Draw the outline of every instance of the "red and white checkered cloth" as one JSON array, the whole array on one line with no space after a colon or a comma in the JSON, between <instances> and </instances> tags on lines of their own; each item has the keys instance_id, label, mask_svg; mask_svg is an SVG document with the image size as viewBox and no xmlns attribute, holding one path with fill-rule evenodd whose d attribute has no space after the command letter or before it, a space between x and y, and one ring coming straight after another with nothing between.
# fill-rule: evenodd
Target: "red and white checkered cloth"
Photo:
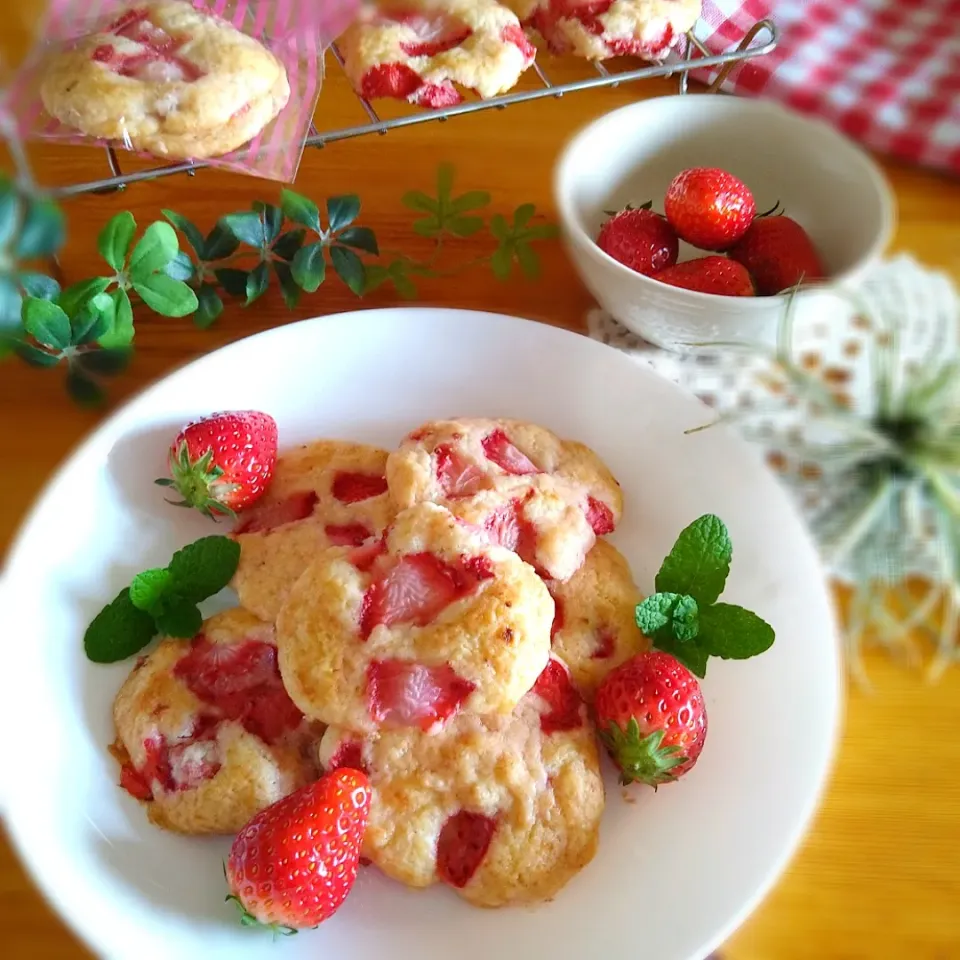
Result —
<instances>
[{"instance_id":1,"label":"red and white checkered cloth","mask_svg":"<svg viewBox=\"0 0 960 960\"><path fill-rule=\"evenodd\" d=\"M911 163L936 167L960 176L960 0L704 0L704 15L697 34L715 54L735 46L756 21L771 16L780 28L780 42L773 53L741 65L725 80L724 89L735 94L769 97L797 110L823 118L868 147Z\"/></svg>"}]
</instances>

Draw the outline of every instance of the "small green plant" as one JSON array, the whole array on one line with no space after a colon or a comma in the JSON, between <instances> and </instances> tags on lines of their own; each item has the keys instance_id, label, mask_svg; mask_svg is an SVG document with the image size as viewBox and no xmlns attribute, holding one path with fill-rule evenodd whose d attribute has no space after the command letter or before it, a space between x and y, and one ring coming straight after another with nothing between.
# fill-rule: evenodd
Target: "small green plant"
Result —
<instances>
[{"instance_id":1,"label":"small green plant","mask_svg":"<svg viewBox=\"0 0 960 960\"><path fill-rule=\"evenodd\" d=\"M140 306L163 317L192 317L197 327L208 328L223 314L225 297L251 306L276 282L287 307L295 310L304 294L316 293L332 271L358 298L389 281L400 297L410 300L418 294L414 278L449 276L477 263L488 263L497 279L508 279L515 262L526 277L536 277L540 262L530 243L556 236L554 225L533 223L536 209L528 203L517 208L511 222L497 213L487 221L475 212L491 204L490 194L478 190L452 197L453 168L443 164L438 171L436 199L414 191L403 196L403 204L426 215L413 223L414 234L435 239L434 255L422 262L400 253L383 256L373 229L356 223L362 204L355 194L327 198L323 215L314 201L291 190L282 190L278 204L254 201L249 210L224 215L206 234L182 214L167 209L138 235L138 224L129 210L117 214L102 228L96 244L108 270L63 289L52 276L22 266L56 256L65 240L64 214L53 200L24 190L7 177L0 178L0 359L15 356L36 368L66 366L66 389L77 402L92 406L104 400L104 379L122 371L134 356L135 310ZM494 242L489 254L441 270L438 260L446 239L470 237L487 226Z\"/></svg>"},{"instance_id":2,"label":"small green plant","mask_svg":"<svg viewBox=\"0 0 960 960\"><path fill-rule=\"evenodd\" d=\"M400 252L393 252L386 263L377 263L368 267L368 291L389 281L402 299L413 299L418 295L414 277L439 277L452 275L478 264L487 264L497 279L503 281L510 278L515 263L525 277L535 279L540 273L539 257L531 245L535 242L556 237L557 229L554 224L534 222L536 211L534 204L524 204L516 208L510 221L500 214L495 214L488 220L479 214L491 204L491 195L485 191L470 191L453 197L454 168L447 163L438 167L436 197L414 190L403 195L402 202L408 208L423 215L413 223L412 229L417 235L434 240L433 252L427 259L418 260ZM442 266L442 255L451 240L473 237L486 228L493 242L489 253L449 267Z\"/></svg>"}]
</instances>

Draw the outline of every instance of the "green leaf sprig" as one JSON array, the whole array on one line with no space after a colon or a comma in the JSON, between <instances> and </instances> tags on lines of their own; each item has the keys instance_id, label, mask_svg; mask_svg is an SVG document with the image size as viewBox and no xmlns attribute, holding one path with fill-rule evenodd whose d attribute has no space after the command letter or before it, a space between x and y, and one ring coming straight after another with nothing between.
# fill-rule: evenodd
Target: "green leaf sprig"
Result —
<instances>
[{"instance_id":1,"label":"green leaf sprig","mask_svg":"<svg viewBox=\"0 0 960 960\"><path fill-rule=\"evenodd\" d=\"M428 259L418 260L398 252L386 263L371 264L368 268L367 291L389 282L403 299L413 299L417 296L416 277L438 277L454 275L473 265L487 264L498 281L509 280L515 263L525 277L533 279L540 274L540 260L531 243L556 237L558 232L555 224L533 223L537 211L533 204L524 204L516 208L509 222L502 214L495 214L488 220L479 213L491 204L489 192L476 190L453 196L454 167L442 163L437 172L436 197L420 191L410 191L402 196L402 204L422 215L411 227L417 236L434 240L434 249ZM441 254L448 241L472 237L486 227L495 245L489 253L448 268L440 267Z\"/></svg>"},{"instance_id":2,"label":"green leaf sprig","mask_svg":"<svg viewBox=\"0 0 960 960\"><path fill-rule=\"evenodd\" d=\"M213 535L199 539L176 552L166 567L147 570L139 574L91 622L84 635L84 646L88 659L98 663L113 663L134 655L145 647L158 635L187 639L194 637L200 630L202 619L198 604L220 592L231 580L239 563L240 545L228 537Z\"/></svg>"},{"instance_id":3,"label":"green leaf sprig","mask_svg":"<svg viewBox=\"0 0 960 960\"><path fill-rule=\"evenodd\" d=\"M700 678L705 676L710 656L726 659L746 659L763 653L774 643L775 635L773 628L754 613L737 605L717 602L726 584L732 557L732 542L727 528L718 516L708 514L699 518L682 531L660 568L655 581L656 592L642 601L636 608L636 622L641 631L651 639L654 647L674 656Z\"/></svg>"},{"instance_id":4,"label":"green leaf sprig","mask_svg":"<svg viewBox=\"0 0 960 960\"><path fill-rule=\"evenodd\" d=\"M287 308L296 309L304 293L316 293L332 272L358 297L389 282L403 300L417 296L416 278L452 276L475 264L488 264L497 279L507 280L516 264L525 277L539 274L539 258L530 244L556 236L556 226L537 222L533 204L520 205L509 219L497 213L488 220L479 213L492 202L485 190L453 196L453 166L443 165L438 169L436 198L415 190L404 195L401 202L423 216L413 222L413 233L434 242L433 254L421 261L401 253L383 256L373 229L356 223L362 204L356 195L333 196L325 201L323 216L316 202L291 190L282 190L278 205L255 200L249 210L223 215L208 233L174 210L162 210L164 219L148 224L139 237L135 216L126 210L112 217L98 235L97 247L109 270L61 290L59 282L22 261L54 257L64 245L64 215L53 199L0 176L0 359L15 355L35 367L67 366L66 387L76 402L93 406L105 399L103 380L124 370L132 357L135 337L134 312L139 305L163 317L192 317L196 326L207 329L224 313L226 296L251 306L276 282ZM494 244L489 253L449 266L440 266L440 256L447 242L473 236L487 227Z\"/></svg>"}]
</instances>

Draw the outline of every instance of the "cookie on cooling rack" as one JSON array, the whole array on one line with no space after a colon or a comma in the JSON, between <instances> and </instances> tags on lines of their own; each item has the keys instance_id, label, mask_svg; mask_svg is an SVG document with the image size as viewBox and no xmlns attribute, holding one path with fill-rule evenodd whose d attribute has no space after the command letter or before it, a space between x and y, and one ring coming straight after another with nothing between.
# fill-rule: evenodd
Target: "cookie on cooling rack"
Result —
<instances>
[{"instance_id":1,"label":"cookie on cooling rack","mask_svg":"<svg viewBox=\"0 0 960 960\"><path fill-rule=\"evenodd\" d=\"M398 515L381 540L358 548L330 548L296 581L276 621L281 675L291 698L309 717L368 733L381 728L413 726L427 731L441 725L460 710L508 714L530 688L548 660L554 604L544 583L514 553L489 543L440 507L425 502Z\"/></svg>"},{"instance_id":2,"label":"cookie on cooling rack","mask_svg":"<svg viewBox=\"0 0 960 960\"><path fill-rule=\"evenodd\" d=\"M209 618L194 641L163 640L153 652L139 660L115 699L113 712L117 738L113 751L121 763L120 785L146 805L149 819L159 827L187 834L235 834L252 816L316 776L315 747L323 728L308 723L284 690L279 673L273 628L239 607Z\"/></svg>"},{"instance_id":3,"label":"cookie on cooling rack","mask_svg":"<svg viewBox=\"0 0 960 960\"><path fill-rule=\"evenodd\" d=\"M331 546L358 546L371 538L378 538L395 512L388 497L385 473L387 452L374 447L346 441L320 440L280 454L269 490L254 507L242 513L231 535L241 546L240 560L232 583L242 605L265 620L274 621L295 581L323 550Z\"/></svg>"},{"instance_id":4,"label":"cookie on cooling rack","mask_svg":"<svg viewBox=\"0 0 960 960\"><path fill-rule=\"evenodd\" d=\"M516 13L524 26L540 34L554 53L572 54L596 61L618 56L635 56L657 61L666 55L677 38L693 27L701 15L702 0L603 0L599 2L583 3L576 0L506 0L507 5Z\"/></svg>"},{"instance_id":5,"label":"cookie on cooling rack","mask_svg":"<svg viewBox=\"0 0 960 960\"><path fill-rule=\"evenodd\" d=\"M390 496L401 510L423 500L441 504L462 520L479 527L491 541L515 551L546 579L568 580L580 567L598 535L612 533L622 513L622 495L619 484L599 457L582 443L563 440L539 425L508 419L466 418L428 422L410 433L386 461Z\"/></svg>"},{"instance_id":6,"label":"cookie on cooling rack","mask_svg":"<svg viewBox=\"0 0 960 960\"><path fill-rule=\"evenodd\" d=\"M347 74L357 92L366 99L387 97L406 100L422 107L440 108L461 103L462 96L456 84L471 90L486 99L511 89L535 58L535 49L526 37L515 14L494 0L381 0L364 12L338 41Z\"/></svg>"},{"instance_id":7,"label":"cookie on cooling rack","mask_svg":"<svg viewBox=\"0 0 960 960\"><path fill-rule=\"evenodd\" d=\"M606 675L631 657L648 648L649 642L636 625L636 608L643 598L636 586L627 559L605 539L598 539L581 568L567 582L549 581L547 585L555 602L555 616L552 631L552 649L569 667L574 683L587 701L592 702L596 690Z\"/></svg>"},{"instance_id":8,"label":"cookie on cooling rack","mask_svg":"<svg viewBox=\"0 0 960 960\"><path fill-rule=\"evenodd\" d=\"M337 727L329 727L320 745L320 763L326 770L347 766L366 770L374 793L362 853L390 877L418 889L443 881L470 903L488 908L544 900L553 896L595 856L605 797L592 725L562 662L552 657L539 679L511 715L495 716L460 715L433 736L416 730L388 731L367 739Z\"/></svg>"},{"instance_id":9,"label":"cookie on cooling rack","mask_svg":"<svg viewBox=\"0 0 960 960\"><path fill-rule=\"evenodd\" d=\"M125 143L130 149L176 159L201 159L229 153L255 137L285 107L291 93L284 65L262 44L218 18L198 10L183 0L167 0L131 8L109 25L52 55L40 80L40 95L45 108L55 119L92 137Z\"/></svg>"}]
</instances>

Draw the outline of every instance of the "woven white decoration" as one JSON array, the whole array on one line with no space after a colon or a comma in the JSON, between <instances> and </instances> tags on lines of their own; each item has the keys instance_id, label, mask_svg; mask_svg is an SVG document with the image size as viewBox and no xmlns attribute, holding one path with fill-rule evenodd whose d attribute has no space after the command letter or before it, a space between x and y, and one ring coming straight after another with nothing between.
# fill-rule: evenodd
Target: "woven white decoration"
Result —
<instances>
[{"instance_id":1,"label":"woven white decoration","mask_svg":"<svg viewBox=\"0 0 960 960\"><path fill-rule=\"evenodd\" d=\"M934 609L943 607L942 625L936 630L937 670L956 657L956 623L960 606L960 295L950 279L903 255L876 265L852 293L831 295L835 302L827 311L799 311L785 328L778 350L742 344L709 353L674 355L650 345L598 309L588 314L589 335L625 352L691 392L766 451L768 463L782 477L819 543L825 564L834 577L856 587L848 637L851 653L858 654L864 636L889 647L901 646ZM902 588L914 576L933 584L919 602L904 595L897 611L879 600L879 589ZM944 452L929 474L923 468L924 456L912 456L914 438L930 424ZM940 508L952 502L956 512Z\"/></svg>"}]
</instances>

